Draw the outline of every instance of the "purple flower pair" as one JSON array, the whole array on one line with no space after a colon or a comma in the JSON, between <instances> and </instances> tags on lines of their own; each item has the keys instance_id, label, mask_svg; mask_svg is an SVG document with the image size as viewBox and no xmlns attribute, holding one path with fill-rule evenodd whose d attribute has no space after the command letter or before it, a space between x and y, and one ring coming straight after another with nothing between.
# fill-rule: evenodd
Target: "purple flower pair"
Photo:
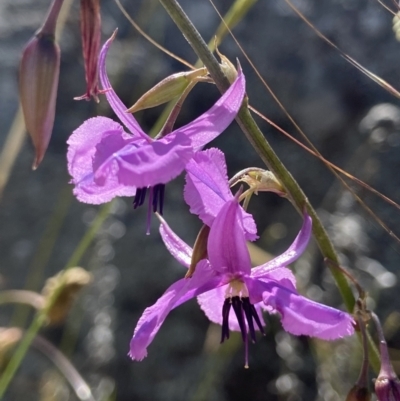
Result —
<instances>
[{"instance_id":1,"label":"purple flower pair","mask_svg":"<svg viewBox=\"0 0 400 401\"><path fill-rule=\"evenodd\" d=\"M163 185L178 175L185 169L187 173L184 196L192 213L197 214L209 230L205 257L198 262L192 277L179 280L171 286L167 290L155 304L145 310L137 325L131 342L129 355L136 360L142 360L147 354L147 349L169 312L184 302L196 296L201 307L210 320L222 326L221 342L229 338L230 329L240 331L246 346L246 366L248 336L255 342L257 330L264 332L263 312L280 313L284 330L296 335L307 335L329 340L351 335L354 331L352 317L343 312L306 299L297 292L295 279L292 273L286 266L297 259L305 249L311 236L312 222L310 217L305 213L302 227L295 240L286 252L263 265L252 268L245 240L257 240L257 230L253 217L243 210L238 200L230 191L224 156L218 149L199 150L222 132L235 117L241 105L245 92L245 80L241 70L229 89L215 104L211 109L190 123L154 141L144 133L132 115L126 113L126 108L112 89L106 73L105 60L112 38L103 46L99 61L99 77L108 101L115 113L130 132L126 133L120 124L108 118L96 117L86 121L69 137L68 166L75 185L74 193L80 201L95 204L104 203L117 196L136 196L134 206L138 206L144 202L146 191L150 188L150 201L154 211L162 209ZM161 217L160 232L167 249L185 267L191 266L193 250L175 234Z\"/></svg>"},{"instance_id":2,"label":"purple flower pair","mask_svg":"<svg viewBox=\"0 0 400 401\"><path fill-rule=\"evenodd\" d=\"M331 340L354 334L353 319L349 314L307 299L297 292L295 279L292 273L286 266L297 259L305 249L311 236L312 220L308 215L304 214L303 226L292 245L282 254L265 264L252 268L245 238L255 239L255 225L252 217L241 208L236 197L231 194L226 176L226 168L223 154L214 148L206 151L197 153L187 167L188 172L185 190L185 199L193 212L199 216L210 228L207 246L207 258L198 262L194 275L188 279L183 278L170 286L154 305L145 310L137 325L131 342L129 355L135 360L142 360L147 354L147 349L169 312L176 307L190 299L197 296L200 306L210 320L222 326L221 342L229 338L229 330L241 331L246 347L246 367L247 365L247 341L249 336L254 342L256 329L263 332L262 312L279 313L285 330L296 335L307 335L327 340ZM192 256L192 249L174 233L165 221L161 219L160 233L168 250L182 265L189 267Z\"/></svg>"}]
</instances>

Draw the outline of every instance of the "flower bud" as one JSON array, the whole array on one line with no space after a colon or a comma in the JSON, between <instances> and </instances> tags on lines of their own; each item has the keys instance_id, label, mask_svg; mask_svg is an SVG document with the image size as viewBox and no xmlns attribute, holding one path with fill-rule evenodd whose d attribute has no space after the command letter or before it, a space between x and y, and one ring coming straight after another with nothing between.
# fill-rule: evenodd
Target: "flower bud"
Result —
<instances>
[{"instance_id":1,"label":"flower bud","mask_svg":"<svg viewBox=\"0 0 400 401\"><path fill-rule=\"evenodd\" d=\"M31 137L35 150L35 159L33 165L33 169L37 168L43 158L49 143L54 122L57 89L59 76L60 60L60 51L55 39L55 28L58 15L62 4L62 0L55 0L52 4L50 11L42 27L28 43L23 52L19 72L19 92L27 131Z\"/></svg>"},{"instance_id":2,"label":"flower bud","mask_svg":"<svg viewBox=\"0 0 400 401\"><path fill-rule=\"evenodd\" d=\"M393 372L383 372L381 367L381 371L375 382L375 390L378 400L379 401L400 401L400 380L395 374L392 367L391 370Z\"/></svg>"},{"instance_id":3,"label":"flower bud","mask_svg":"<svg viewBox=\"0 0 400 401\"><path fill-rule=\"evenodd\" d=\"M379 344L381 364L379 375L375 382L375 392L379 401L400 401L400 381L396 374L390 361L387 345L379 319L375 313L372 313L371 315L375 324L379 338Z\"/></svg>"},{"instance_id":4,"label":"flower bud","mask_svg":"<svg viewBox=\"0 0 400 401\"><path fill-rule=\"evenodd\" d=\"M157 106L168 102L178 97L184 93L189 84L200 80L207 75L207 70L204 68L200 68L192 71L177 73L169 76L160 82L148 91L132 106L126 112L132 113L141 110Z\"/></svg>"},{"instance_id":5,"label":"flower bud","mask_svg":"<svg viewBox=\"0 0 400 401\"><path fill-rule=\"evenodd\" d=\"M46 309L47 305L52 304L47 312L47 315L51 324L59 324L63 322L72 305L72 304L78 293L81 289L90 283L91 279L91 275L85 269L78 267L73 267L48 279L42 291L42 293L45 298L45 304L44 308ZM52 298L56 295L56 299Z\"/></svg>"},{"instance_id":6,"label":"flower bud","mask_svg":"<svg viewBox=\"0 0 400 401\"><path fill-rule=\"evenodd\" d=\"M80 100L84 99L89 100L92 96L96 102L100 102L97 95L100 93L98 86L98 60L101 38L101 17L99 0L81 0L80 5L80 20L83 56L85 67L85 77L87 86L86 93L82 96L75 98L75 100Z\"/></svg>"},{"instance_id":7,"label":"flower bud","mask_svg":"<svg viewBox=\"0 0 400 401\"><path fill-rule=\"evenodd\" d=\"M207 258L207 245L210 229L207 225L203 225L199 232L194 245L193 248L192 260L187 273L186 272L185 278L189 278L192 277L195 271L197 263L201 260Z\"/></svg>"}]
</instances>

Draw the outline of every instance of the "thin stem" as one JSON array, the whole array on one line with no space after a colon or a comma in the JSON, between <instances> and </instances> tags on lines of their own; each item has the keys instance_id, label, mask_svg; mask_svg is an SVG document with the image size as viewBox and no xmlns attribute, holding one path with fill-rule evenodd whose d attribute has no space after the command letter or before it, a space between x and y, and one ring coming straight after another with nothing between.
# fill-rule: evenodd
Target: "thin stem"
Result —
<instances>
[{"instance_id":1,"label":"thin stem","mask_svg":"<svg viewBox=\"0 0 400 401\"><path fill-rule=\"evenodd\" d=\"M41 328L46 323L48 312L53 306L64 287L61 283L47 302L44 308L37 313L21 342L14 353L10 361L6 367L0 379L0 400L2 399L7 389L10 382L14 376L22 361L32 342ZM112 205L112 201L102 207L91 227L89 228L66 265L64 271L71 267L76 266L79 262L90 245L99 229L108 215Z\"/></svg>"},{"instance_id":2,"label":"thin stem","mask_svg":"<svg viewBox=\"0 0 400 401\"><path fill-rule=\"evenodd\" d=\"M33 291L25 290L8 290L0 292L0 305L4 304L13 303L17 303L27 305L29 305L38 310L42 309L44 307L45 301L43 296Z\"/></svg>"},{"instance_id":3,"label":"thin stem","mask_svg":"<svg viewBox=\"0 0 400 401\"><path fill-rule=\"evenodd\" d=\"M313 231L315 239L324 257L326 257L338 263L338 258L335 250L319 218L303 192L297 183L279 159L267 141L251 115L246 100L239 111L236 120L249 141L263 161L283 185L290 199L298 211L302 214L305 208L313 220ZM190 44L197 55L203 62L221 92L225 92L229 86L228 80L221 69L218 62L209 49L197 30L188 18L176 0L159 0ZM352 313L355 302L351 289L344 275L339 271L331 269L332 274L336 282L347 309Z\"/></svg>"},{"instance_id":4,"label":"thin stem","mask_svg":"<svg viewBox=\"0 0 400 401\"><path fill-rule=\"evenodd\" d=\"M368 343L368 339L365 324L363 319L361 315L359 314L357 319L361 334L362 345L363 349L363 359L362 366L357 383L361 387L368 388L368 374L369 364Z\"/></svg>"},{"instance_id":5,"label":"thin stem","mask_svg":"<svg viewBox=\"0 0 400 401\"><path fill-rule=\"evenodd\" d=\"M7 389L9 384L22 361L32 342L36 336L40 329L46 321L46 317L43 313L39 312L36 316L28 330L13 355L11 359L1 377L0 382L0 399L3 399L4 394Z\"/></svg>"},{"instance_id":6,"label":"thin stem","mask_svg":"<svg viewBox=\"0 0 400 401\"><path fill-rule=\"evenodd\" d=\"M70 384L78 398L83 401L95 401L90 388L73 365L71 363L57 348L44 338L38 335L33 341L33 346L36 348L49 358L60 371Z\"/></svg>"},{"instance_id":7,"label":"thin stem","mask_svg":"<svg viewBox=\"0 0 400 401\"><path fill-rule=\"evenodd\" d=\"M37 33L37 35L55 35L56 27L57 22L60 11L63 4L64 0L53 0L53 1L52 5L51 5L47 16L44 23Z\"/></svg>"},{"instance_id":8,"label":"thin stem","mask_svg":"<svg viewBox=\"0 0 400 401\"><path fill-rule=\"evenodd\" d=\"M372 317L376 328L379 340L380 354L381 362L380 377L382 374L394 379L397 377L395 372L391 363L386 340L384 336L383 330L378 317L374 312L370 312Z\"/></svg>"}]
</instances>

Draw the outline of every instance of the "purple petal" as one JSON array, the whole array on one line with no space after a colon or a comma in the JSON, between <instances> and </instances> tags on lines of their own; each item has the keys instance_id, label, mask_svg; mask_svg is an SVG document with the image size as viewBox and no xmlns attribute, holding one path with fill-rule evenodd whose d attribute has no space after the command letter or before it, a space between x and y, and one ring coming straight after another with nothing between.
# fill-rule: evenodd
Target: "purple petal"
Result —
<instances>
[{"instance_id":1,"label":"purple petal","mask_svg":"<svg viewBox=\"0 0 400 401\"><path fill-rule=\"evenodd\" d=\"M67 155L68 163L68 170L72 178L72 183L75 184L74 193L80 201L93 204L99 204L107 202L117 196L134 196L136 192L136 187L126 187L120 184L116 177L111 177L103 187L94 182L93 165L92 161L96 152L96 145L99 144L104 137L112 136L120 140L125 141L132 137L125 133L121 125L108 118L102 117L96 117L86 121L72 133L67 142L69 146Z\"/></svg>"},{"instance_id":2,"label":"purple petal","mask_svg":"<svg viewBox=\"0 0 400 401\"><path fill-rule=\"evenodd\" d=\"M250 274L251 269L251 265L249 253L247 249L240 210L240 206L235 198L224 204L214 221L210 229L207 247L209 261L214 269L219 273L230 274L234 276L246 274Z\"/></svg>"},{"instance_id":3,"label":"purple petal","mask_svg":"<svg viewBox=\"0 0 400 401\"><path fill-rule=\"evenodd\" d=\"M227 176L227 172L224 154L218 149L212 148L204 151L197 152L193 158L185 167L187 173L184 194L185 201L190 207L191 213L198 215L205 225L211 226L214 219L226 201L233 199L233 196L230 190ZM256 225L252 216L241 209L243 224L246 234L246 239L253 241L258 238Z\"/></svg>"},{"instance_id":4,"label":"purple petal","mask_svg":"<svg viewBox=\"0 0 400 401\"><path fill-rule=\"evenodd\" d=\"M190 123L173 132L181 132L188 136L192 141L192 145L197 151L201 148L222 133L234 119L242 103L245 92L245 78L242 72L240 70L238 76L234 82L216 103L205 113Z\"/></svg>"},{"instance_id":5,"label":"purple petal","mask_svg":"<svg viewBox=\"0 0 400 401\"><path fill-rule=\"evenodd\" d=\"M256 302L262 299L265 305L280 313L283 327L288 332L295 335L306 335L326 340L332 340L354 334L353 319L349 314L344 312L318 303L307 299L296 292L284 287L273 281L267 282L263 280L251 279L247 278L246 283L248 284L250 295L252 302Z\"/></svg>"},{"instance_id":6,"label":"purple petal","mask_svg":"<svg viewBox=\"0 0 400 401\"><path fill-rule=\"evenodd\" d=\"M298 259L304 251L307 246L311 236L312 228L312 220L310 216L305 213L304 216L303 225L299 233L296 238L292 244L284 253L280 255L268 262L252 269L252 277L263 277L267 275L270 271L287 265Z\"/></svg>"},{"instance_id":7,"label":"purple petal","mask_svg":"<svg viewBox=\"0 0 400 401\"><path fill-rule=\"evenodd\" d=\"M138 322L134 332L133 337L130 343L130 349L129 356L135 360L141 360L147 356L147 346L151 343L168 314L171 310L190 299L202 293L218 286L220 279L210 267L207 261L203 259L197 266L196 271L192 278L179 280L172 285L167 290L158 300L154 305L146 309Z\"/></svg>"},{"instance_id":8,"label":"purple petal","mask_svg":"<svg viewBox=\"0 0 400 401\"><path fill-rule=\"evenodd\" d=\"M134 134L139 136L149 142L153 141L150 137L143 132L136 120L131 114L124 112L128 109L122 102L116 94L112 87L107 75L106 68L106 57L110 46L113 41L115 34L111 38L106 41L101 50L99 57L99 77L103 90L107 90L104 92L108 102L115 113L120 120L126 127L130 131Z\"/></svg>"},{"instance_id":9,"label":"purple petal","mask_svg":"<svg viewBox=\"0 0 400 401\"><path fill-rule=\"evenodd\" d=\"M209 291L202 294L197 297L198 302L201 308L204 312L210 321L217 324L222 325L222 310L223 304L225 300L225 293L228 286L229 285L225 285L218 288ZM232 308L229 314L229 326L230 330L235 331L241 331L235 314ZM259 315L261 323L264 325L264 321L259 302L255 307ZM255 325L256 330L258 325Z\"/></svg>"},{"instance_id":10,"label":"purple petal","mask_svg":"<svg viewBox=\"0 0 400 401\"><path fill-rule=\"evenodd\" d=\"M140 146L135 146L135 143L130 143L123 148L109 155L107 152L97 152L94 161L94 166L96 166L95 177L95 181L102 182L107 179L111 175L116 175L120 183L127 186L132 186L140 188L167 183L182 172L186 164L193 155L193 151L190 145L190 140L182 134L178 134L172 138L165 138L151 143L144 144L142 140ZM98 146L98 148L107 149L112 146L113 139L106 136Z\"/></svg>"},{"instance_id":11,"label":"purple petal","mask_svg":"<svg viewBox=\"0 0 400 401\"><path fill-rule=\"evenodd\" d=\"M166 222L161 216L158 216L161 222L159 229L162 239L166 247L173 257L180 263L184 266L188 268L190 267L193 251L191 247L190 247L175 234Z\"/></svg>"}]
</instances>

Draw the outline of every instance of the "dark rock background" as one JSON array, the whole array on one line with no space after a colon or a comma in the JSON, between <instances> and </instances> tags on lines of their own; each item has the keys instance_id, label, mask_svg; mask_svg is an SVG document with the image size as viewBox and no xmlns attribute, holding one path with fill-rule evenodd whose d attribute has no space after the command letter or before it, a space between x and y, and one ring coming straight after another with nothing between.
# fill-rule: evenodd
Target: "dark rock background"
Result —
<instances>
[{"instance_id":1,"label":"dark rock background","mask_svg":"<svg viewBox=\"0 0 400 401\"><path fill-rule=\"evenodd\" d=\"M92 388L97 400L139 401L198 400L341 400L357 378L360 361L360 351L356 341L350 340L329 344L291 336L282 331L278 317L268 317L268 335L250 348L250 370L244 370L243 346L235 337L218 349L219 329L209 324L194 300L172 312L149 349L149 356L141 363L130 361L126 354L133 329L144 308L152 304L174 280L183 276L183 270L164 248L154 220L151 236L145 236L145 209L132 211L131 199L119 199L113 206L112 212L80 265L93 271L94 282L82 295L64 327L44 329L42 334L57 346L64 343L74 344L72 353L63 348ZM337 51L324 42L280 0L260 0L233 32L262 75L300 126L326 158L367 182L392 199L400 200L399 181L400 110L396 99L343 59ZM62 59L55 128L46 157L37 171L30 171L34 151L27 139L17 159L0 204L0 272L2 289L23 288L29 276L29 287L40 290L46 278L62 270L99 208L77 202L72 196L66 165L66 141L71 132L90 116L112 114L103 98L99 106L91 102L76 102L71 100L85 91L79 29L79 5L76 1L73 6L60 41ZM342 187L323 164L259 119L260 126L269 141L320 213L340 253L344 266L353 272L370 294L369 304L382 318L395 363L400 364L399 307L398 285L400 245L372 219L364 211ZM321 32L366 68L396 86L399 78L399 45L392 31L392 16L376 0L298 0L294 3ZM159 51L137 34L112 0L102 1L103 41L118 27L120 32L109 54L108 70L116 91L128 106L145 91L168 74L182 70L182 66ZM0 3L0 146L3 146L17 108L17 66L23 46L40 25L50 2L42 0L5 0ZM290 244L301 224L300 218L287 201L270 194L261 194L250 203L259 228L259 246L275 255ZM6 400L76 400L75 396L39 352L31 350L6 395ZM197 60L190 47L156 0L124 2L129 13L152 37L173 52L193 63ZM301 292L315 300L342 308L338 292L315 246L311 244L306 254L295 266ZM221 51L233 60L238 56L246 74L251 104L296 137L301 138L258 79L233 41L228 37L220 47ZM167 186L165 217L182 238L192 245L200 225L182 200L183 177ZM230 175L245 167L263 165L235 123L211 145L220 147L226 154ZM210 40L220 20L207 0L183 0L182 5L206 40ZM183 125L207 109L219 97L216 88L200 84L188 99L178 123ZM357 193L394 232L399 234L400 212L355 184L351 184ZM162 110L158 108L136 115L146 131L150 129ZM10 326L13 309L1 306L0 325ZM215 4L223 14L232 2L216 0ZM30 275L41 267L43 271L37 280Z\"/></svg>"}]
</instances>

